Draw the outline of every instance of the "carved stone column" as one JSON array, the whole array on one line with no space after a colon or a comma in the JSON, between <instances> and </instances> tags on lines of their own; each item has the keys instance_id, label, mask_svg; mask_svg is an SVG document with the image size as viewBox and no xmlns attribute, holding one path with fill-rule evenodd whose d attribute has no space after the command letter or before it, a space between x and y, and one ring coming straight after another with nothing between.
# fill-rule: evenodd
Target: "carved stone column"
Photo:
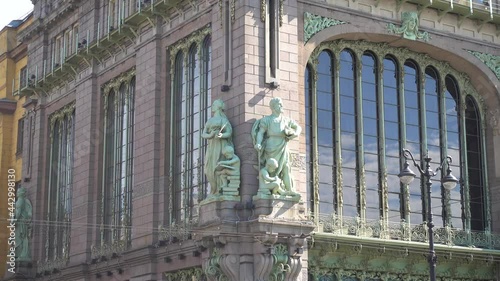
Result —
<instances>
[{"instance_id":1,"label":"carved stone column","mask_svg":"<svg viewBox=\"0 0 500 281\"><path fill-rule=\"evenodd\" d=\"M256 237L257 242L254 243L254 280L261 281L268 280L274 265L274 259L273 255L274 251L273 245L277 242L278 238L277 233L268 233Z\"/></svg>"},{"instance_id":2,"label":"carved stone column","mask_svg":"<svg viewBox=\"0 0 500 281\"><path fill-rule=\"evenodd\" d=\"M288 270L285 277L285 281L295 281L299 275L302 269L302 256L306 240L302 235L297 237L293 237L289 238L288 242L289 252L289 258L288 262L289 268L289 272Z\"/></svg>"}]
</instances>

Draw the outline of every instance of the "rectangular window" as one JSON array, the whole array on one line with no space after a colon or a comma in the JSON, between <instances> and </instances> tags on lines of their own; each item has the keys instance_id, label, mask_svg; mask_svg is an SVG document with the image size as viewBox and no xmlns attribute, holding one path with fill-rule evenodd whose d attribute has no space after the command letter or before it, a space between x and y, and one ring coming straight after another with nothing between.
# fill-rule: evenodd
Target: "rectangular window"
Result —
<instances>
[{"instance_id":1,"label":"rectangular window","mask_svg":"<svg viewBox=\"0 0 500 281\"><path fill-rule=\"evenodd\" d=\"M17 145L16 154L18 154L22 153L23 147L24 128L24 118L22 118L18 120L18 124L17 141Z\"/></svg>"},{"instance_id":2,"label":"rectangular window","mask_svg":"<svg viewBox=\"0 0 500 281\"><path fill-rule=\"evenodd\" d=\"M53 69L57 69L61 65L62 61L63 47L63 37L61 36L59 36L55 38L54 49L53 56L54 54L53 61Z\"/></svg>"},{"instance_id":3,"label":"rectangular window","mask_svg":"<svg viewBox=\"0 0 500 281\"><path fill-rule=\"evenodd\" d=\"M20 89L22 89L26 87L27 85L27 67L23 67L20 71L19 78L20 82L19 80Z\"/></svg>"}]
</instances>

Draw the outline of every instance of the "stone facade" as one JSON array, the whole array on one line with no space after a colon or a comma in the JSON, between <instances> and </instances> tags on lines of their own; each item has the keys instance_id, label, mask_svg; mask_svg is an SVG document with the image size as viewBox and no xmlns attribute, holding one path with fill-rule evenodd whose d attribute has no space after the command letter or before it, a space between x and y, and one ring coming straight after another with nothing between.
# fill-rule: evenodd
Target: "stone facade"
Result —
<instances>
[{"instance_id":1,"label":"stone facade","mask_svg":"<svg viewBox=\"0 0 500 281\"><path fill-rule=\"evenodd\" d=\"M464 74L481 98L485 123L485 141L491 229L485 236L490 241L485 250L456 246L443 238L437 250L440 257L437 275L456 280L467 280L466 273L450 269L457 262L474 274L469 279L494 280L500 254L499 247L491 242L500 231L499 192L500 177L498 120L499 96L500 13L498 1L490 2L491 10L476 2L376 1L264 0L260 1L210 0L171 0L131 1L81 0L61 1L32 0L35 6L33 23L21 33L21 38L28 46L28 71L36 76L36 83L21 90L21 94L27 96L25 107L33 123L27 130L24 145L30 152L23 155L23 184L33 205L34 221L46 222L50 216L49 190L53 176L51 116L69 104L74 103L74 137L71 203L67 212L70 216L69 246L54 258L49 258L50 224L34 224L32 238L33 268L28 275L37 280L331 280L318 278L328 275L355 280L422 280L426 274L426 260L421 258L427 246L426 238L402 240L374 236L360 231L337 232L335 216L329 225L311 214L312 187L307 175L307 142L305 133L288 144L292 156L291 167L300 201L284 197L255 197L259 186L256 165L258 161L250 133L255 120L270 114L269 101L276 96L282 99L286 115L306 128L305 68L322 43L343 39L359 44L366 42L423 54ZM208 34L211 42L210 100L222 99L226 105L226 114L232 125L235 152L241 158L241 180L239 197L216 199L199 205L199 215L191 221L175 222L171 214L175 204L172 162L174 136L172 118L176 51L201 43ZM118 227L104 225L103 191L106 187L106 139L109 133L107 100L103 96L104 88L125 73L134 73L133 150L130 217L121 218L121 226L130 237L106 242L105 229ZM413 12L418 18L417 30L405 37L403 12ZM10 280L22 277L5 275ZM395 255L398 262L390 262Z\"/></svg>"}]
</instances>

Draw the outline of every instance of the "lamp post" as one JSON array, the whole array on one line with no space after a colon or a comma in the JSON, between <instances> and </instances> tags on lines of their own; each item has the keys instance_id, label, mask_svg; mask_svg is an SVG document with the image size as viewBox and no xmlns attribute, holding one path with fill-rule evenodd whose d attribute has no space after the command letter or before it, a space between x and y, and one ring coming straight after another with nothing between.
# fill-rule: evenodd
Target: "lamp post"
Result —
<instances>
[{"instance_id":1,"label":"lamp post","mask_svg":"<svg viewBox=\"0 0 500 281\"><path fill-rule=\"evenodd\" d=\"M424 158L425 164L424 170L415 160L411 152L407 149L403 149L403 156L405 157L405 161L403 169L398 176L403 184L410 184L417 175L410 169L408 161L410 158L413 163L425 180L427 195L426 193L427 201L427 221L429 240L429 252L428 259L430 270L430 281L436 281L436 275L435 271L437 259L434 248L433 226L434 228L431 201L431 193L432 183L431 178L437 175L438 171L442 170L446 161L446 175L441 180L442 185L446 190L450 190L454 188L458 182L457 178L451 174L450 163L452 163L452 157L448 155L445 159L443 159L440 165L435 172L430 168L430 161L432 160L428 155Z\"/></svg>"}]
</instances>

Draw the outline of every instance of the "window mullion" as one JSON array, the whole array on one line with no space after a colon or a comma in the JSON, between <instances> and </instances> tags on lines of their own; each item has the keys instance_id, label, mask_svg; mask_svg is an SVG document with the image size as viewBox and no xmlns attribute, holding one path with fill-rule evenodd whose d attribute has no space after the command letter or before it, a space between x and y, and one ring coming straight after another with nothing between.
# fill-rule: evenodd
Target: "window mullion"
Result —
<instances>
[{"instance_id":1,"label":"window mullion","mask_svg":"<svg viewBox=\"0 0 500 281\"><path fill-rule=\"evenodd\" d=\"M421 167L425 167L424 164L423 159L428 156L427 136L426 103L426 94L425 87L426 77L425 73L421 67L417 67L416 71L417 77L416 76L418 99L418 106L420 114L419 118L420 144L420 163ZM428 191L425 185L425 177L420 177L421 185L420 185L422 197L423 205L422 212L424 215L424 221L428 221L429 215L428 211L429 209L428 207L431 202L428 202L428 198L433 199L429 196L426 195Z\"/></svg>"},{"instance_id":2,"label":"window mullion","mask_svg":"<svg viewBox=\"0 0 500 281\"><path fill-rule=\"evenodd\" d=\"M185 116L184 120L186 129L184 141L184 145L185 151L184 151L183 172L183 183L181 186L181 204L179 208L181 211L182 218L182 222L185 222L187 217L186 208L187 198L186 191L188 188L187 184L188 182L188 175L187 171L189 167L188 160L189 152L188 148L190 135L189 134L190 130L189 126L190 118L189 102L190 100L188 87L190 82L189 77L190 66L189 61L189 51L186 50L184 58L184 79L185 83L183 83L182 90L185 94L185 100L186 98L185 107Z\"/></svg>"},{"instance_id":3,"label":"window mullion","mask_svg":"<svg viewBox=\"0 0 500 281\"><path fill-rule=\"evenodd\" d=\"M491 233L491 213L489 192L488 175L488 170L486 164L483 170L481 175L483 183L483 201L485 213L485 224L484 229L486 233ZM479 117L480 119L479 121L481 125L480 136L479 136L481 141L480 148L480 152L482 161L487 158L486 143L486 134L485 130L486 126L485 122L485 118L480 113ZM463 149L466 150L468 149Z\"/></svg>"},{"instance_id":4,"label":"window mullion","mask_svg":"<svg viewBox=\"0 0 500 281\"><path fill-rule=\"evenodd\" d=\"M439 117L440 139L440 144L441 142L440 151L441 157L439 161L448 155L448 146L447 127L446 104L446 92L445 81L443 75L439 75L440 79L438 85L438 105ZM444 196L443 197L444 216L443 219L445 223L444 226L449 226L451 222L450 192L445 190L441 186L441 191ZM444 169L441 172L441 179L444 175ZM443 167L444 168L448 167Z\"/></svg>"},{"instance_id":5,"label":"window mullion","mask_svg":"<svg viewBox=\"0 0 500 281\"><path fill-rule=\"evenodd\" d=\"M461 172L462 178L467 179L469 178L468 173L469 169L467 164L468 162L467 144L466 127L466 96L463 92L458 95L460 100L459 116L460 128L460 139L461 147L460 145L461 158L462 160L460 164L461 168ZM464 203L464 208L463 212L465 216L465 229L468 233L471 229L471 217L469 185L469 180L462 181L463 189L462 195Z\"/></svg>"},{"instance_id":6,"label":"window mullion","mask_svg":"<svg viewBox=\"0 0 500 281\"><path fill-rule=\"evenodd\" d=\"M396 70L398 90L399 117L400 143L400 151L407 146L406 120L405 99L405 88L404 81L405 71L404 64L398 64L399 68ZM404 208L403 212L404 214L403 216L406 222L406 225L409 227L411 223L410 218L410 196L409 185L403 185L404 199L402 200ZM400 167L403 167L404 158L400 156ZM410 234L408 231L406 238L410 238Z\"/></svg>"},{"instance_id":7,"label":"window mullion","mask_svg":"<svg viewBox=\"0 0 500 281\"><path fill-rule=\"evenodd\" d=\"M104 100L104 130L103 135L104 139L103 148L103 164L102 173L103 173L101 193L102 193L101 206L101 225L100 229L101 243L104 242L105 236L104 229L106 209L106 193L107 195L106 188L107 184L106 179L108 177L107 172L107 166L109 165L108 160L109 162L108 154L107 150L110 149L107 147L108 141L108 136L107 138L108 130L108 121L109 123L108 116L109 108L110 104L108 103L109 99L109 92L105 93Z\"/></svg>"},{"instance_id":8,"label":"window mullion","mask_svg":"<svg viewBox=\"0 0 500 281\"><path fill-rule=\"evenodd\" d=\"M386 156L385 131L385 127L384 120L385 122L384 103L384 79L383 81L384 61L382 56L376 56L377 61L376 72L376 79L377 83L376 87L377 91L377 105L378 145L379 177L379 181L380 191L382 194L380 203L382 211L382 227L385 234L388 228L389 216L388 179L387 168L385 156Z\"/></svg>"},{"instance_id":9,"label":"window mullion","mask_svg":"<svg viewBox=\"0 0 500 281\"><path fill-rule=\"evenodd\" d=\"M168 216L169 218L168 225L172 225L173 221L173 198L175 195L175 190L173 182L174 174L174 169L173 171L175 157L174 148L174 143L176 143L177 135L174 128L176 119L176 104L177 99L175 97L177 93L176 82L178 73L175 72L177 65L176 66L177 59L175 59L175 55L172 50L171 57L170 66L170 76L171 82L170 89L171 93L170 102L170 132L169 155L169 171L168 196L168 206L169 212Z\"/></svg>"},{"instance_id":10,"label":"window mullion","mask_svg":"<svg viewBox=\"0 0 500 281\"><path fill-rule=\"evenodd\" d=\"M355 106L356 134L356 158L357 176L358 180L357 184L358 188L358 216L360 217L362 225L366 223L366 179L364 155L364 146L363 148L364 141L363 118L363 104L362 81L362 52L355 52L354 55L355 59L354 63L355 85Z\"/></svg>"},{"instance_id":11,"label":"window mullion","mask_svg":"<svg viewBox=\"0 0 500 281\"><path fill-rule=\"evenodd\" d=\"M111 218L109 222L111 229L111 241L106 242L114 242L116 235L117 231L116 226L116 218L117 214L116 209L117 177L118 163L118 154L116 151L118 147L119 143L118 137L120 128L119 124L122 117L120 111L119 111L121 99L122 98L120 94L119 89L115 89L115 100L114 108L115 116L114 120L113 143L112 151L113 155L113 175L111 183L111 191L110 198L111 206L109 207L111 211Z\"/></svg>"},{"instance_id":12,"label":"window mullion","mask_svg":"<svg viewBox=\"0 0 500 281\"><path fill-rule=\"evenodd\" d=\"M342 230L343 218L343 184L342 169L341 146L341 136L340 107L340 49L334 54L334 70L333 68L334 76L334 123L335 145L334 153L336 168L336 175L335 179L336 187L337 195L336 193L337 211L338 227Z\"/></svg>"},{"instance_id":13,"label":"window mullion","mask_svg":"<svg viewBox=\"0 0 500 281\"><path fill-rule=\"evenodd\" d=\"M318 69L317 71L318 63L316 59L312 65L309 78L312 83L310 83L311 91L305 95L310 94L311 105L311 109L312 113L310 117L312 119L311 122L313 124L312 129L311 143L312 145L312 153L311 157L312 159L313 189L313 209L315 224L319 226L320 206L319 177L319 160L318 137L318 120L317 116L318 112L317 91Z\"/></svg>"},{"instance_id":14,"label":"window mullion","mask_svg":"<svg viewBox=\"0 0 500 281\"><path fill-rule=\"evenodd\" d=\"M51 122L50 131L50 139L51 143L50 150L50 163L49 167L50 167L49 173L47 203L47 221L48 223L45 227L45 256L47 262L49 259L49 250L52 245L50 242L50 235L51 231L50 230L52 226L51 223L51 213L53 212L52 207L53 205L51 201L51 198L54 191L52 185L54 180L53 175L54 164L53 160L54 146L55 146L54 141L54 134L55 122Z\"/></svg>"}]
</instances>

